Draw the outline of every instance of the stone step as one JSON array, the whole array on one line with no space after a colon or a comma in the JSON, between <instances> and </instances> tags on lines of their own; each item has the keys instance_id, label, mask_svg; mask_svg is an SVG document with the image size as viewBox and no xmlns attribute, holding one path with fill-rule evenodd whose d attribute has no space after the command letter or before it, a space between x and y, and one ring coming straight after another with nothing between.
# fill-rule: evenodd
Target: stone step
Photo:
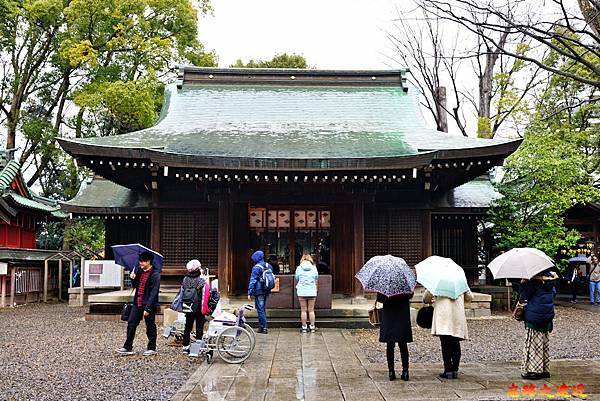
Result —
<instances>
[{"instance_id":1,"label":"stone step","mask_svg":"<svg viewBox=\"0 0 600 401\"><path fill-rule=\"evenodd\" d=\"M343 328L348 329L373 328L373 326L369 323L368 318L317 318L315 324L317 328ZM275 318L268 318L268 328L296 328L300 329L301 323L299 319ZM258 328L258 320L255 318L250 318L246 321L252 328Z\"/></svg>"},{"instance_id":2,"label":"stone step","mask_svg":"<svg viewBox=\"0 0 600 401\"><path fill-rule=\"evenodd\" d=\"M331 318L368 318L368 311L365 309L323 309L321 310L316 310L318 317ZM89 314L108 315L115 315L120 314L123 306L123 303L94 303L89 305ZM298 320L300 319L300 309L268 309L267 314L268 318L272 318ZM256 311L247 311L245 316L252 317L256 317ZM225 310L237 309L237 307L225 306L222 308ZM161 305L160 315L167 306L169 305Z\"/></svg>"}]
</instances>

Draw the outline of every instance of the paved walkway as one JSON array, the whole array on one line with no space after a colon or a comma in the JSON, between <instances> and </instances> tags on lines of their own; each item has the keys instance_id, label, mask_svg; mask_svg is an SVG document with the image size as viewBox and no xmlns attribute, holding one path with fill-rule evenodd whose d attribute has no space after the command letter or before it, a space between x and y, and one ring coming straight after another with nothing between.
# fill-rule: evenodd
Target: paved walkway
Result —
<instances>
[{"instance_id":1,"label":"paved walkway","mask_svg":"<svg viewBox=\"0 0 600 401\"><path fill-rule=\"evenodd\" d=\"M480 364L474 363L461 365L461 373L458 380L438 379L437 375L442 369L441 364L412 364L410 370L411 380L389 382L387 375L387 367L380 363L370 363L348 331L336 329L325 329L312 334L302 334L295 330L271 330L268 336L257 334L258 341L254 354L242 365L228 365L216 357L211 365L199 361L199 368L174 397L175 401L218 400L269 400L278 401L297 400L356 401L429 400L499 400L534 399L523 392L523 387L533 383L521 380L517 362ZM557 388L563 383L569 386L583 384L588 400L600 400L600 360L590 361L563 361L551 362L552 379L533 382L537 389L546 385L556 393ZM509 386L514 383L513 394L517 398L508 396ZM575 389L565 390L573 395Z\"/></svg>"}]
</instances>

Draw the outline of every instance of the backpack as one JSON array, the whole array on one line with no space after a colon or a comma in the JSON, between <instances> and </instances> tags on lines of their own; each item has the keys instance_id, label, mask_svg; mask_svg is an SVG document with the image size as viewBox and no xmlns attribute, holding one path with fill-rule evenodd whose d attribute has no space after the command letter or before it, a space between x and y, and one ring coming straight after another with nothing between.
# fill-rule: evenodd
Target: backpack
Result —
<instances>
[{"instance_id":1,"label":"backpack","mask_svg":"<svg viewBox=\"0 0 600 401\"><path fill-rule=\"evenodd\" d=\"M268 264L265 264L265 266L261 266L263 270L262 281L264 290L270 292L275 286L275 277L272 271L268 266Z\"/></svg>"},{"instance_id":2,"label":"backpack","mask_svg":"<svg viewBox=\"0 0 600 401\"><path fill-rule=\"evenodd\" d=\"M215 310L218 303L220 299L220 295L217 289L211 289L208 301L208 308L209 314L212 314Z\"/></svg>"},{"instance_id":3,"label":"backpack","mask_svg":"<svg viewBox=\"0 0 600 401\"><path fill-rule=\"evenodd\" d=\"M196 280L184 280L182 287L182 312L187 313L195 313L199 310L200 303L197 284Z\"/></svg>"}]
</instances>

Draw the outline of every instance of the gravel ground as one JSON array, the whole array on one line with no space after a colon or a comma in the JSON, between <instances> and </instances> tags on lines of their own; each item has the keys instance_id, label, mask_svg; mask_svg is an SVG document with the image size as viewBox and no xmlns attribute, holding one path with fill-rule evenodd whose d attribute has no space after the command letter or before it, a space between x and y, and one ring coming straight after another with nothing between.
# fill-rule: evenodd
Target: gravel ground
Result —
<instances>
[{"instance_id":1,"label":"gravel ground","mask_svg":"<svg viewBox=\"0 0 600 401\"><path fill-rule=\"evenodd\" d=\"M468 325L470 340L461 342L462 353L461 362L506 361L521 360L525 334L524 324L513 320L507 313L486 318L468 319ZM590 336L596 336L600 322L600 313L581 310L565 307L556 307L556 317L554 323L554 329L550 336L550 355L552 359L570 358L575 359L600 359L600 351L597 347L597 341L590 341ZM415 362L441 362L441 352L439 339L431 335L429 330L422 329L413 324L413 343L409 344L410 361ZM386 362L385 345L378 342L379 330L352 330L353 334L371 362ZM399 350L394 354L399 361Z\"/></svg>"},{"instance_id":2,"label":"gravel ground","mask_svg":"<svg viewBox=\"0 0 600 401\"><path fill-rule=\"evenodd\" d=\"M145 324L141 321L133 348L138 354L128 357L120 356L114 351L121 346L125 338L126 322L84 322L84 308L71 308L63 304L32 304L12 309L0 309L0 367L2 374L0 381L0 400L169 400L198 367L202 361L189 358L181 354L180 347L168 346L159 329L158 346L159 354L148 358L140 355L146 348Z\"/></svg>"}]
</instances>

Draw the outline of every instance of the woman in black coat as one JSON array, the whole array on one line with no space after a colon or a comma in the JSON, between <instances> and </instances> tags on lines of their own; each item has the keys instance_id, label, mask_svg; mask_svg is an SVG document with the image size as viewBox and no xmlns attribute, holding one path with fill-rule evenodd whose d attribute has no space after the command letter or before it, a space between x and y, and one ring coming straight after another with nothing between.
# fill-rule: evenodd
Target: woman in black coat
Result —
<instances>
[{"instance_id":1,"label":"woman in black coat","mask_svg":"<svg viewBox=\"0 0 600 401\"><path fill-rule=\"evenodd\" d=\"M394 365L394 352L395 344L398 344L401 353L402 369L401 379L405 381L409 381L409 357L407 343L413 342L410 314L410 299L413 295L413 293L397 295L390 297L378 293L377 297L377 301L383 304L382 314L380 324L380 332L379 341L387 344L387 348L386 353L388 365L390 382L396 379Z\"/></svg>"}]
</instances>

